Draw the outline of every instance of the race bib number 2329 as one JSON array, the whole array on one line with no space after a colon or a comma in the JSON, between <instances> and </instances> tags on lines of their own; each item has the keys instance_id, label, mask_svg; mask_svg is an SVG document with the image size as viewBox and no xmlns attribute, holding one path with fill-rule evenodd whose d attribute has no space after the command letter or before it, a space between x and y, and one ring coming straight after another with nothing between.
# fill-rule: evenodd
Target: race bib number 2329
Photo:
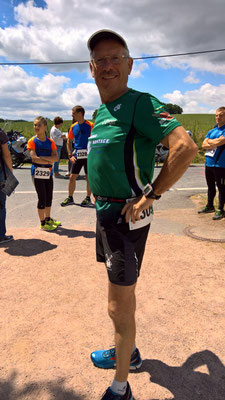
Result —
<instances>
[{"instance_id":1,"label":"race bib number 2329","mask_svg":"<svg viewBox=\"0 0 225 400\"><path fill-rule=\"evenodd\" d=\"M37 179L49 179L50 177L50 168L48 168L36 167L35 170L34 178Z\"/></svg>"}]
</instances>

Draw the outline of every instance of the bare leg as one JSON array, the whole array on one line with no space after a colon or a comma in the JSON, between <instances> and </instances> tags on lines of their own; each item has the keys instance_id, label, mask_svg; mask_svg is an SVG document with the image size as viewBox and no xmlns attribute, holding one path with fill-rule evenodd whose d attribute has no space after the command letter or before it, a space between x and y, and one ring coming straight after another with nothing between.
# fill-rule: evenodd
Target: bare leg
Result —
<instances>
[{"instance_id":1,"label":"bare leg","mask_svg":"<svg viewBox=\"0 0 225 400\"><path fill-rule=\"evenodd\" d=\"M70 174L69 183L68 189L69 195L69 196L73 196L76 186L76 180L78 176L78 174Z\"/></svg>"},{"instance_id":2,"label":"bare leg","mask_svg":"<svg viewBox=\"0 0 225 400\"><path fill-rule=\"evenodd\" d=\"M85 175L87 184L87 196L90 197L91 195L91 191L88 180L88 175Z\"/></svg>"},{"instance_id":3,"label":"bare leg","mask_svg":"<svg viewBox=\"0 0 225 400\"><path fill-rule=\"evenodd\" d=\"M46 207L45 210L45 216L46 218L50 218L51 208L52 207Z\"/></svg>"},{"instance_id":4,"label":"bare leg","mask_svg":"<svg viewBox=\"0 0 225 400\"><path fill-rule=\"evenodd\" d=\"M38 209L38 213L40 221L44 221L45 219L45 209L39 209L38 207L37 211Z\"/></svg>"},{"instance_id":5,"label":"bare leg","mask_svg":"<svg viewBox=\"0 0 225 400\"><path fill-rule=\"evenodd\" d=\"M120 382L125 382L127 379L129 371L130 361L132 351L135 340L136 329L135 318L136 301L135 294L135 290L136 284L129 286L121 286L113 284L109 281L109 288L108 309L109 315L113 322L115 329L116 358L116 370L115 379Z\"/></svg>"}]
</instances>

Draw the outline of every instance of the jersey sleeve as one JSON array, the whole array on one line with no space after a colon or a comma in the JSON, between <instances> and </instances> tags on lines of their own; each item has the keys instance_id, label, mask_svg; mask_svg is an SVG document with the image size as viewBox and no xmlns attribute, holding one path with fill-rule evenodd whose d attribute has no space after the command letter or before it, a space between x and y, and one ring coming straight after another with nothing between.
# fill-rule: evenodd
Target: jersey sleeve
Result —
<instances>
[{"instance_id":1,"label":"jersey sleeve","mask_svg":"<svg viewBox=\"0 0 225 400\"><path fill-rule=\"evenodd\" d=\"M53 139L50 138L49 140L51 141L51 150L57 150L57 147Z\"/></svg>"},{"instance_id":2,"label":"jersey sleeve","mask_svg":"<svg viewBox=\"0 0 225 400\"><path fill-rule=\"evenodd\" d=\"M160 143L160 141L174 129L181 125L176 119L176 118L169 114L166 109L164 104L163 104L156 98L148 94L143 94L145 95L141 96L137 103L135 114L134 123L136 129L150 139L156 144Z\"/></svg>"},{"instance_id":3,"label":"jersey sleeve","mask_svg":"<svg viewBox=\"0 0 225 400\"><path fill-rule=\"evenodd\" d=\"M33 137L28 141L27 145L27 149L31 150L35 150L35 148L34 137Z\"/></svg>"},{"instance_id":4,"label":"jersey sleeve","mask_svg":"<svg viewBox=\"0 0 225 400\"><path fill-rule=\"evenodd\" d=\"M91 130L90 135L91 135L92 130L94 127L94 123L88 120L86 120L86 123L90 126Z\"/></svg>"},{"instance_id":5,"label":"jersey sleeve","mask_svg":"<svg viewBox=\"0 0 225 400\"><path fill-rule=\"evenodd\" d=\"M72 129L74 125L71 125L71 126L68 133L68 137L71 141L72 140L74 139L73 130L74 129Z\"/></svg>"}]
</instances>

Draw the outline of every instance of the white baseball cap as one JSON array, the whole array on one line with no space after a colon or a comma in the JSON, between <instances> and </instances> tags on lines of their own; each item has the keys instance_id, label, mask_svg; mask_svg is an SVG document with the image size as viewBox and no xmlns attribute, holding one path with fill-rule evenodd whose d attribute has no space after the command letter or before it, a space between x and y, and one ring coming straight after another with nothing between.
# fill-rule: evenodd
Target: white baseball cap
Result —
<instances>
[{"instance_id":1,"label":"white baseball cap","mask_svg":"<svg viewBox=\"0 0 225 400\"><path fill-rule=\"evenodd\" d=\"M119 42L128 50L128 47L126 42L121 35L116 32L106 29L102 29L104 30L99 30L92 34L87 43L87 46L90 52L92 52L96 44L100 41L106 39L113 39Z\"/></svg>"}]
</instances>

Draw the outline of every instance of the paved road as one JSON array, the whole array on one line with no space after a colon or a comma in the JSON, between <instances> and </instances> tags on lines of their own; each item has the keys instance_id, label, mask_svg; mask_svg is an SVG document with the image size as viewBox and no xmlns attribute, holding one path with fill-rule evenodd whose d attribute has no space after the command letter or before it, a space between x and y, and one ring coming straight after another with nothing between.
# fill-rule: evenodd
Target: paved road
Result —
<instances>
[{"instance_id":1,"label":"paved road","mask_svg":"<svg viewBox=\"0 0 225 400\"><path fill-rule=\"evenodd\" d=\"M7 228L16 227L33 227L39 225L36 209L37 197L31 180L29 167L21 167L23 168L14 170L15 175L20 183L15 193L10 196L7 200ZM95 226L95 207L84 208L79 206L86 193L86 182L83 174L78 178L76 192L74 198L76 205L70 206L62 208L59 203L67 196L68 180L64 179L54 179L54 196L52 210L53 217L61 220L64 226L71 226L75 224L82 224ZM170 208L192 208L193 204L189 197L200 192L206 192L206 184L204 174L204 166L194 166L190 167L179 181L167 192L163 195L159 202L155 203L158 210L162 210ZM161 167L156 167L154 173L156 177L160 171ZM61 166L61 172L63 175L66 171L66 166Z\"/></svg>"}]
</instances>

